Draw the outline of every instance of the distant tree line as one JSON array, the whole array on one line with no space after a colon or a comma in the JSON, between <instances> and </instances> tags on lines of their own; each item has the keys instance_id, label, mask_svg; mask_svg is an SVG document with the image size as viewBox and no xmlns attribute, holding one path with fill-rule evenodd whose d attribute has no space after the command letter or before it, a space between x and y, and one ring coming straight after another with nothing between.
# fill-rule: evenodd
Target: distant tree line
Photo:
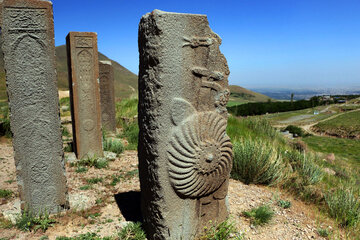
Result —
<instances>
[{"instance_id":1,"label":"distant tree line","mask_svg":"<svg viewBox=\"0 0 360 240\"><path fill-rule=\"evenodd\" d=\"M227 108L230 113L236 116L245 116L260 115L268 113L284 112L298 110L315 107L326 103L321 101L320 97L316 96L308 100L301 100L289 102L274 102L270 101L266 102L262 102L250 103L233 106Z\"/></svg>"}]
</instances>

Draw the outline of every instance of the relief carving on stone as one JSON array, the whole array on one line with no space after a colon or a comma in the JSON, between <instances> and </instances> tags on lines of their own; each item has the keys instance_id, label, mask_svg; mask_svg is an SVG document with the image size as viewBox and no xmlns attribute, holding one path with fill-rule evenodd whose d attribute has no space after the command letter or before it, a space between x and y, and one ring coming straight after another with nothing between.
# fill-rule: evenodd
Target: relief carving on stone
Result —
<instances>
[{"instance_id":1,"label":"relief carving on stone","mask_svg":"<svg viewBox=\"0 0 360 240\"><path fill-rule=\"evenodd\" d=\"M172 185L176 192L185 197L198 198L208 195L216 191L224 182L227 179L232 167L232 146L229 138L226 134L226 130L227 120L215 111L197 112L193 106L186 100L179 98L175 98L173 104L172 121L176 126L172 135L168 152L169 166L169 175Z\"/></svg>"}]
</instances>

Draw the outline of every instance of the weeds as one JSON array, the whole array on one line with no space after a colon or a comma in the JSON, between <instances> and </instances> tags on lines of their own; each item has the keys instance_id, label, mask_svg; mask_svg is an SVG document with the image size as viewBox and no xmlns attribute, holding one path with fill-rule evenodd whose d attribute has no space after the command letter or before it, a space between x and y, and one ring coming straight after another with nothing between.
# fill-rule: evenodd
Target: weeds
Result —
<instances>
[{"instance_id":1,"label":"weeds","mask_svg":"<svg viewBox=\"0 0 360 240\"><path fill-rule=\"evenodd\" d=\"M267 205L263 205L256 208L254 208L247 212L243 212L243 215L248 218L250 218L252 224L257 225L263 225L270 222L271 219L273 218L274 214L273 210Z\"/></svg>"},{"instance_id":2,"label":"weeds","mask_svg":"<svg viewBox=\"0 0 360 240\"><path fill-rule=\"evenodd\" d=\"M110 240L113 238L109 237L103 237L103 238L99 236L95 233L88 233L84 234L81 234L77 236L73 237L66 237L62 236L60 237L56 237L56 240Z\"/></svg>"},{"instance_id":3,"label":"weeds","mask_svg":"<svg viewBox=\"0 0 360 240\"><path fill-rule=\"evenodd\" d=\"M79 188L81 190L88 190L92 188L92 186L90 185L84 185Z\"/></svg>"},{"instance_id":4,"label":"weeds","mask_svg":"<svg viewBox=\"0 0 360 240\"><path fill-rule=\"evenodd\" d=\"M277 152L272 145L260 140L243 139L240 141L235 143L233 147L234 155L234 162L232 172L231 174L232 178L243 181L246 185L252 183L257 184L274 185L282 179L284 175L284 168L282 162L281 156Z\"/></svg>"},{"instance_id":5,"label":"weeds","mask_svg":"<svg viewBox=\"0 0 360 240\"><path fill-rule=\"evenodd\" d=\"M89 184L95 184L103 182L103 178L89 178L91 179L86 179L86 182Z\"/></svg>"},{"instance_id":6,"label":"weeds","mask_svg":"<svg viewBox=\"0 0 360 240\"><path fill-rule=\"evenodd\" d=\"M134 122L130 123L125 123L123 126L123 131L120 135L120 137L124 137L128 141L128 145L126 147L127 150L135 150L137 149L138 141L139 128L137 122Z\"/></svg>"},{"instance_id":7,"label":"weeds","mask_svg":"<svg viewBox=\"0 0 360 240\"><path fill-rule=\"evenodd\" d=\"M118 234L119 239L130 240L145 240L146 238L146 236L142 228L141 227L141 223L137 222L138 223L131 223L124 227Z\"/></svg>"},{"instance_id":8,"label":"weeds","mask_svg":"<svg viewBox=\"0 0 360 240\"><path fill-rule=\"evenodd\" d=\"M325 200L327 204L330 216L334 218L343 226L353 226L359 222L360 216L360 204L357 197L355 195L353 188L347 189L344 187L342 187L333 192L328 192L325 196Z\"/></svg>"},{"instance_id":9,"label":"weeds","mask_svg":"<svg viewBox=\"0 0 360 240\"><path fill-rule=\"evenodd\" d=\"M88 168L80 166L79 165L75 171L77 173L84 173L88 171Z\"/></svg>"},{"instance_id":10,"label":"weeds","mask_svg":"<svg viewBox=\"0 0 360 240\"><path fill-rule=\"evenodd\" d=\"M0 190L0 198L5 198L7 199L11 197L13 193L11 190L1 189Z\"/></svg>"},{"instance_id":11,"label":"weeds","mask_svg":"<svg viewBox=\"0 0 360 240\"><path fill-rule=\"evenodd\" d=\"M121 141L117 139L112 139L108 138L103 141L103 147L104 151L108 151L116 153L117 155L121 154L124 150L124 147Z\"/></svg>"},{"instance_id":12,"label":"weeds","mask_svg":"<svg viewBox=\"0 0 360 240\"><path fill-rule=\"evenodd\" d=\"M223 240L236 239L240 240L243 239L243 235L241 234L236 233L236 228L235 228L233 223L229 222L229 220L225 220L225 221L215 226L213 226L209 228L205 227L204 230L204 234L197 239L202 240ZM212 222L208 223L212 225Z\"/></svg>"},{"instance_id":13,"label":"weeds","mask_svg":"<svg viewBox=\"0 0 360 240\"><path fill-rule=\"evenodd\" d=\"M72 164L70 165L72 166L76 166L80 167L81 166L94 167L98 169L107 168L108 166L108 162L107 160L103 158L91 157L87 156L79 160L79 161Z\"/></svg>"},{"instance_id":14,"label":"weeds","mask_svg":"<svg viewBox=\"0 0 360 240\"><path fill-rule=\"evenodd\" d=\"M283 200L279 200L277 204L278 204L278 206L283 208L286 209L287 209L291 207L291 202L289 201Z\"/></svg>"},{"instance_id":15,"label":"weeds","mask_svg":"<svg viewBox=\"0 0 360 240\"><path fill-rule=\"evenodd\" d=\"M38 229L40 229L44 232L50 227L52 227L56 222L55 220L50 218L46 210L43 214L42 212L37 216L33 215L30 211L24 211L18 218L15 225L17 228L23 231L29 231L34 230L35 233Z\"/></svg>"},{"instance_id":16,"label":"weeds","mask_svg":"<svg viewBox=\"0 0 360 240\"><path fill-rule=\"evenodd\" d=\"M319 236L324 237L328 237L329 236L331 232L327 229L326 228L324 229L321 228L317 229L317 234L318 232Z\"/></svg>"}]
</instances>

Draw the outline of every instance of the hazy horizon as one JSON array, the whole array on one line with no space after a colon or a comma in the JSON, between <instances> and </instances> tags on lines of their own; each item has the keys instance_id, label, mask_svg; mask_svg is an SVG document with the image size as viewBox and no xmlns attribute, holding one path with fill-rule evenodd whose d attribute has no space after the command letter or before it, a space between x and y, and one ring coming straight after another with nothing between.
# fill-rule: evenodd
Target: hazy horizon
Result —
<instances>
[{"instance_id":1,"label":"hazy horizon","mask_svg":"<svg viewBox=\"0 0 360 240\"><path fill-rule=\"evenodd\" d=\"M247 88L268 87L277 88L352 87L360 85L360 34L358 30L360 26L360 1L350 0L338 1L334 0L302 1L274 0L275 1L257 0L221 1L221 3L209 0L205 1L146 1L142 0L137 2L109 0L101 4L97 1L86 1L54 0L55 45L65 44L65 38L69 31L90 31L98 33L98 50L136 74L138 73L138 49L137 42L138 24L142 15L155 9L160 9L164 11L207 14L210 26L222 39L221 51L227 58L231 73L229 79L229 83Z\"/></svg>"}]
</instances>

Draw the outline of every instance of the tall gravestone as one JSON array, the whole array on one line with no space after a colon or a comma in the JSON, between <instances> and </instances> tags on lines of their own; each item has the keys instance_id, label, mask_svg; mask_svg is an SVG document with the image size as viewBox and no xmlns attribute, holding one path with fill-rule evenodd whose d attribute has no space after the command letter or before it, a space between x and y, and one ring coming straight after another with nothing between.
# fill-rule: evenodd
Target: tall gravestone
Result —
<instances>
[{"instance_id":1,"label":"tall gravestone","mask_svg":"<svg viewBox=\"0 0 360 240\"><path fill-rule=\"evenodd\" d=\"M55 61L53 14L51 2L36 0L4 0L2 4L2 47L4 54L4 64L6 72L7 89L11 116L11 128L13 135L13 143L18 184L22 208L27 208L36 215L41 211L55 212L67 206L67 192L61 134L61 124L59 114L58 96Z\"/></svg>"},{"instance_id":2,"label":"tall gravestone","mask_svg":"<svg viewBox=\"0 0 360 240\"><path fill-rule=\"evenodd\" d=\"M99 81L99 68L98 59L97 38L97 34L92 32L70 32L66 38L68 62L69 80L73 134L75 152L78 159L88 156L103 156L102 145L101 120Z\"/></svg>"},{"instance_id":3,"label":"tall gravestone","mask_svg":"<svg viewBox=\"0 0 360 240\"><path fill-rule=\"evenodd\" d=\"M116 131L116 127L115 104L114 81L114 76L113 67L111 61L99 61L100 88L101 107L102 127L106 130L115 133Z\"/></svg>"},{"instance_id":4,"label":"tall gravestone","mask_svg":"<svg viewBox=\"0 0 360 240\"><path fill-rule=\"evenodd\" d=\"M139 47L140 57L139 80L139 144L138 148L140 181L141 185L142 210L148 239L192 239L202 231L206 226L224 221L228 215L227 206L227 196L229 177L232 165L232 145L226 133L227 119L226 105L229 97L228 82L229 69L225 58L218 49L222 39L210 29L206 15L202 15L171 13L156 10L141 17L139 29Z\"/></svg>"}]
</instances>

